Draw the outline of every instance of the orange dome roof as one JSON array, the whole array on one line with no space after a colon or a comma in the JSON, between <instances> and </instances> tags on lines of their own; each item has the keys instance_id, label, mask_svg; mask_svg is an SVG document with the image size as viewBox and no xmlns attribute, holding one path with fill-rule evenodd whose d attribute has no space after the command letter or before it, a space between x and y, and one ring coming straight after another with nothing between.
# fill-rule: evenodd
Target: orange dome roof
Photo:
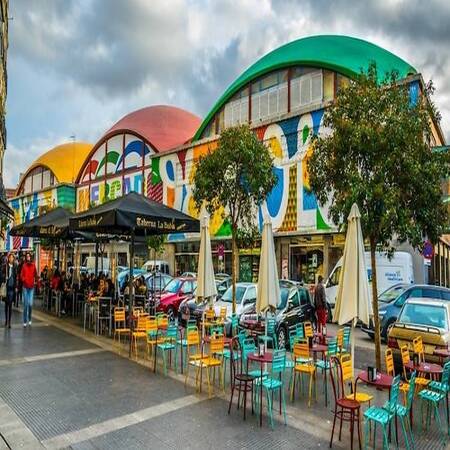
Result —
<instances>
[{"instance_id":1,"label":"orange dome roof","mask_svg":"<svg viewBox=\"0 0 450 450\"><path fill-rule=\"evenodd\" d=\"M28 168L22 176L18 186L17 192L19 192L26 177L35 167L44 167L50 170L54 175L58 183L74 183L81 167L92 149L92 145L84 142L70 142L56 146L39 156Z\"/></svg>"},{"instance_id":2,"label":"orange dome roof","mask_svg":"<svg viewBox=\"0 0 450 450\"><path fill-rule=\"evenodd\" d=\"M131 131L136 133L149 141L157 151L163 152L184 144L192 138L200 125L201 119L197 116L187 111L173 106L161 105L156 105L143 108L130 113L125 116L110 128L105 135L106 136L118 131Z\"/></svg>"}]
</instances>

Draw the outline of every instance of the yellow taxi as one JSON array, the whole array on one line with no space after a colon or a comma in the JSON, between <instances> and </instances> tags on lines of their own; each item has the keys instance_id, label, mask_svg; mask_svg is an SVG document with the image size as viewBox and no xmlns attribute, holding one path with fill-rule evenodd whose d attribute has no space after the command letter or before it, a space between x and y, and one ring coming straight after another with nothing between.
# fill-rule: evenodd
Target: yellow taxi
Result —
<instances>
[{"instance_id":1,"label":"yellow taxi","mask_svg":"<svg viewBox=\"0 0 450 450\"><path fill-rule=\"evenodd\" d=\"M413 351L413 339L421 335L424 346L425 358L426 362L439 362L440 358L433 353L438 349L448 348L450 341L450 302L438 300L432 300L428 298L417 298L406 301L401 310L397 320L391 327L388 333L388 347L392 349L396 365L401 365L400 347L407 344L411 352Z\"/></svg>"}]
</instances>

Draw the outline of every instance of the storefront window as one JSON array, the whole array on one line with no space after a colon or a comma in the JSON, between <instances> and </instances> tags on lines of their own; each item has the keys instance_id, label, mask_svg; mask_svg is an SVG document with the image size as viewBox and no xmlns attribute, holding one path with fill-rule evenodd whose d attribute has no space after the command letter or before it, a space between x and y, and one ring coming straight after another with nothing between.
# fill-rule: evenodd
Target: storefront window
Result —
<instances>
[{"instance_id":1,"label":"storefront window","mask_svg":"<svg viewBox=\"0 0 450 450\"><path fill-rule=\"evenodd\" d=\"M299 246L292 246L290 249L290 277L292 280L304 282L306 284L315 284L318 275L323 275L323 253L322 249L311 249Z\"/></svg>"}]
</instances>

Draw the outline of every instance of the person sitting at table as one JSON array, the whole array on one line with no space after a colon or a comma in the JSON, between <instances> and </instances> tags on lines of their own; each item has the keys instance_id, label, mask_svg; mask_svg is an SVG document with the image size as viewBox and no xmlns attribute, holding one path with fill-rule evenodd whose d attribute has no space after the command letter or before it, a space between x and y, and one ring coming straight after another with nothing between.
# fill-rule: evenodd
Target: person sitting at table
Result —
<instances>
[{"instance_id":1,"label":"person sitting at table","mask_svg":"<svg viewBox=\"0 0 450 450\"><path fill-rule=\"evenodd\" d=\"M61 294L61 314L65 315L67 310L68 312L72 307L72 300L73 302L72 291L71 286L69 280L65 279L63 283Z\"/></svg>"},{"instance_id":2,"label":"person sitting at table","mask_svg":"<svg viewBox=\"0 0 450 450\"><path fill-rule=\"evenodd\" d=\"M53 290L59 292L61 289L61 275L58 269L56 268L51 279L51 283L50 283L52 291Z\"/></svg>"},{"instance_id":3,"label":"person sitting at table","mask_svg":"<svg viewBox=\"0 0 450 450\"><path fill-rule=\"evenodd\" d=\"M140 276L136 281L136 285L135 290L136 295L146 295L147 293L147 288L145 280L143 276Z\"/></svg>"}]
</instances>

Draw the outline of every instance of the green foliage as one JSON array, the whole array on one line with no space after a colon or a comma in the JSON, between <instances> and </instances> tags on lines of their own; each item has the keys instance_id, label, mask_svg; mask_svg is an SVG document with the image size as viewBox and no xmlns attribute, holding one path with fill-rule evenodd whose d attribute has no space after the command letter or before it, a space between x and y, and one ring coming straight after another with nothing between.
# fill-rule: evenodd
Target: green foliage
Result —
<instances>
[{"instance_id":1,"label":"green foliage","mask_svg":"<svg viewBox=\"0 0 450 450\"><path fill-rule=\"evenodd\" d=\"M217 149L200 158L196 170L194 182L193 198L199 209L204 203L208 211L212 213L221 207L225 207L225 218L229 220L232 228L232 233L236 232L239 223L243 226L251 226L254 220L256 210L255 206L260 205L274 187L276 180L272 170L273 166L273 161L269 150L256 136L246 124L226 129L220 136Z\"/></svg>"},{"instance_id":2,"label":"green foliage","mask_svg":"<svg viewBox=\"0 0 450 450\"><path fill-rule=\"evenodd\" d=\"M155 255L155 256L163 253L164 251L165 245L167 241L167 235L151 235L146 238L146 242L148 249L153 250Z\"/></svg>"},{"instance_id":3,"label":"green foliage","mask_svg":"<svg viewBox=\"0 0 450 450\"><path fill-rule=\"evenodd\" d=\"M237 245L239 249L251 249L255 248L258 243L261 239L261 235L259 231L255 226L244 228L238 228L236 235Z\"/></svg>"},{"instance_id":4,"label":"green foliage","mask_svg":"<svg viewBox=\"0 0 450 450\"><path fill-rule=\"evenodd\" d=\"M315 137L313 154L308 163L311 185L321 204L331 201L330 216L335 223L344 225L352 204L356 202L361 210L363 233L383 248L388 249L394 236L401 242L406 241L419 248L426 236L435 243L447 222L447 214L441 199L440 180L448 175L449 155L431 151L431 115L440 120L432 103L427 100L433 92L432 83L425 87L425 96L421 96L415 105L411 104L407 84L398 83L395 73L390 74L381 85L377 84L377 67L372 65L366 74L362 74L358 79L339 91L335 103L325 111L324 126L332 130L330 135Z\"/></svg>"}]
</instances>

